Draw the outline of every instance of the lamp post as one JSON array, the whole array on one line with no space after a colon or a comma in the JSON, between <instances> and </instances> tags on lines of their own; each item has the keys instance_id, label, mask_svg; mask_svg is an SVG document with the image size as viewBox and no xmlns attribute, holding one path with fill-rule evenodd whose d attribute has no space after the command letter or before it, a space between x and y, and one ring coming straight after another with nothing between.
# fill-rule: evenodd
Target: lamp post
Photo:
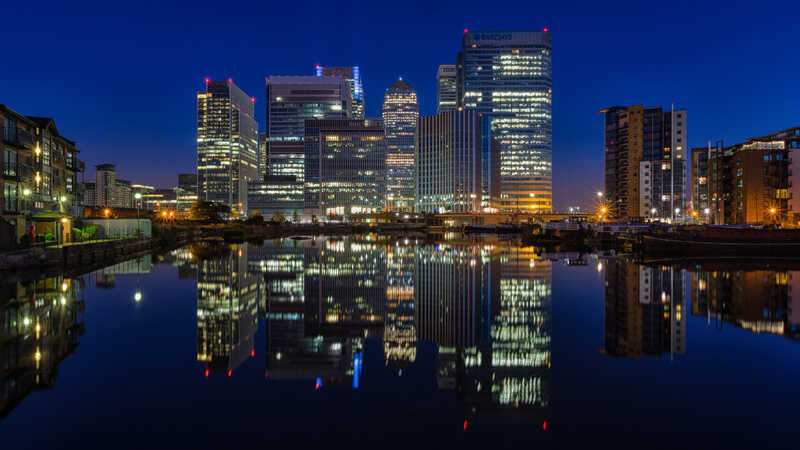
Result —
<instances>
[{"instance_id":1,"label":"lamp post","mask_svg":"<svg viewBox=\"0 0 800 450\"><path fill-rule=\"evenodd\" d=\"M106 234L105 238L108 239L109 231L109 223L110 209L106 208L104 211L106 218L106 227L105 234Z\"/></svg>"},{"instance_id":2,"label":"lamp post","mask_svg":"<svg viewBox=\"0 0 800 450\"><path fill-rule=\"evenodd\" d=\"M140 221L139 209L140 211L141 197L142 199L141 193L136 193L134 197L137 201L137 238L138 240L141 236Z\"/></svg>"}]
</instances>

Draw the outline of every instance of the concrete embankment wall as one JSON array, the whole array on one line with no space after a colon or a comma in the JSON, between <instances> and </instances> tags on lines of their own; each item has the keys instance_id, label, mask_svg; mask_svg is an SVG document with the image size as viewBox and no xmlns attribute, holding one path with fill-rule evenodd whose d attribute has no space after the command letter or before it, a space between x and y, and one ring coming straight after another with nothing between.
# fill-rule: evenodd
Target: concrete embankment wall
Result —
<instances>
[{"instance_id":1,"label":"concrete embankment wall","mask_svg":"<svg viewBox=\"0 0 800 450\"><path fill-rule=\"evenodd\" d=\"M0 255L0 270L10 270L40 268L59 266L69 268L97 263L106 261L110 262L132 254L148 251L153 247L154 240L149 239L125 239L92 243L80 245L70 245L55 249L48 249L43 252L16 254Z\"/></svg>"}]
</instances>

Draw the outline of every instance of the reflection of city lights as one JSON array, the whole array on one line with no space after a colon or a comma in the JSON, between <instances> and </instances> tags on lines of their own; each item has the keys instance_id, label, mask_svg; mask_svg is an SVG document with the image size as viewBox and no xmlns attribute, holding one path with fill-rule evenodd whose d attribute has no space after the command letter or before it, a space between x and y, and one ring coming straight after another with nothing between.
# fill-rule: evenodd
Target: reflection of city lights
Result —
<instances>
[{"instance_id":1,"label":"reflection of city lights","mask_svg":"<svg viewBox=\"0 0 800 450\"><path fill-rule=\"evenodd\" d=\"M41 358L41 354L38 350L35 354L35 358L38 362Z\"/></svg>"},{"instance_id":2,"label":"reflection of city lights","mask_svg":"<svg viewBox=\"0 0 800 450\"><path fill-rule=\"evenodd\" d=\"M61 285L62 291L66 291L68 287L66 283L62 283L62 287Z\"/></svg>"},{"instance_id":3,"label":"reflection of city lights","mask_svg":"<svg viewBox=\"0 0 800 450\"><path fill-rule=\"evenodd\" d=\"M66 298L62 296L61 299L61 303L63 306L66 302Z\"/></svg>"},{"instance_id":4,"label":"reflection of city lights","mask_svg":"<svg viewBox=\"0 0 800 450\"><path fill-rule=\"evenodd\" d=\"M35 328L36 331L39 332L41 328L39 324L37 324Z\"/></svg>"},{"instance_id":5,"label":"reflection of city lights","mask_svg":"<svg viewBox=\"0 0 800 450\"><path fill-rule=\"evenodd\" d=\"M597 271L600 272L602 271L603 267L602 262L598 262L597 267Z\"/></svg>"},{"instance_id":6,"label":"reflection of city lights","mask_svg":"<svg viewBox=\"0 0 800 450\"><path fill-rule=\"evenodd\" d=\"M135 301L140 301L142 298L142 293L137 291L134 296Z\"/></svg>"}]
</instances>

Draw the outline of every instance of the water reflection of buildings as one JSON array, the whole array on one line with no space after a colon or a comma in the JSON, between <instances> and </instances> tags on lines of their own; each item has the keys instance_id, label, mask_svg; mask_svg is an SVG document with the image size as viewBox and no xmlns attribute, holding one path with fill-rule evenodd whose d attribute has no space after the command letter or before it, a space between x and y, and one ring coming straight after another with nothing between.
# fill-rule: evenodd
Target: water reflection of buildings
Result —
<instances>
[{"instance_id":1,"label":"water reflection of buildings","mask_svg":"<svg viewBox=\"0 0 800 450\"><path fill-rule=\"evenodd\" d=\"M387 247L386 254L387 275L385 324L383 335L383 347L387 365L395 369L400 374L415 362L417 354L418 339L415 323L414 277L415 257L414 247L409 247L407 239L402 245L398 242Z\"/></svg>"},{"instance_id":2,"label":"water reflection of buildings","mask_svg":"<svg viewBox=\"0 0 800 450\"><path fill-rule=\"evenodd\" d=\"M197 263L189 247L182 247L171 251L159 257L159 263L170 265L177 268L179 279L197 279Z\"/></svg>"},{"instance_id":3,"label":"water reflection of buildings","mask_svg":"<svg viewBox=\"0 0 800 450\"><path fill-rule=\"evenodd\" d=\"M381 338L387 365L401 373L415 363L419 339L439 343L437 379L441 388L455 390L467 417L531 420L541 420L549 404L551 300L551 263L528 248L518 248L494 239L460 242L454 238L441 243L423 245L386 236L271 241L249 251L249 270L263 278L264 310L267 321L267 378L315 380L315 386L339 385L358 386L365 338Z\"/></svg>"},{"instance_id":4,"label":"water reflection of buildings","mask_svg":"<svg viewBox=\"0 0 800 450\"><path fill-rule=\"evenodd\" d=\"M192 244L191 248L197 265L197 359L206 363L207 372L226 372L230 375L233 370L254 352L253 337L257 329L258 305L258 292L259 284L256 277L248 272L247 245L230 245L212 241Z\"/></svg>"},{"instance_id":5,"label":"water reflection of buildings","mask_svg":"<svg viewBox=\"0 0 800 450\"><path fill-rule=\"evenodd\" d=\"M667 352L670 356L685 355L686 349L686 271L667 266L653 266L641 265L627 259L619 259L607 260L605 267L604 315L605 335L605 353L614 356L622 356L638 359L645 355L660 357Z\"/></svg>"},{"instance_id":6,"label":"water reflection of buildings","mask_svg":"<svg viewBox=\"0 0 800 450\"><path fill-rule=\"evenodd\" d=\"M152 261L151 254L147 254L99 269L95 272L95 283L98 287L105 288L114 288L117 275L128 274L146 274L150 272L152 265Z\"/></svg>"},{"instance_id":7,"label":"water reflection of buildings","mask_svg":"<svg viewBox=\"0 0 800 450\"><path fill-rule=\"evenodd\" d=\"M311 324L306 320L306 301L310 298L319 298L319 290L312 292L306 289L307 285L316 283L318 290L320 283L327 285L324 281L320 282L320 255L325 252L324 240L304 240L280 239L265 243L257 248L249 250L249 270L263 278L263 309L267 324L267 377L272 380L290 379L315 381L317 387L332 385L351 385L357 388L364 335L351 337L334 333L326 336L321 334L320 317L327 315L317 311ZM321 305L318 300L314 303L318 309ZM307 267L309 261L314 269Z\"/></svg>"},{"instance_id":8,"label":"water reflection of buildings","mask_svg":"<svg viewBox=\"0 0 800 450\"><path fill-rule=\"evenodd\" d=\"M757 333L768 333L794 340L800 340L800 271L777 270L754 266L747 268L730 264L718 264L714 267L702 267L703 270L691 273L691 285L692 315L707 317L709 322L721 329L726 322L735 326Z\"/></svg>"},{"instance_id":9,"label":"water reflection of buildings","mask_svg":"<svg viewBox=\"0 0 800 450\"><path fill-rule=\"evenodd\" d=\"M32 390L53 388L58 374L58 366L69 354L73 353L84 330L82 316L86 304L76 296L82 279L66 279L60 276L26 283L11 283L0 285L0 317L4 318L0 333L0 419L5 418Z\"/></svg>"}]
</instances>

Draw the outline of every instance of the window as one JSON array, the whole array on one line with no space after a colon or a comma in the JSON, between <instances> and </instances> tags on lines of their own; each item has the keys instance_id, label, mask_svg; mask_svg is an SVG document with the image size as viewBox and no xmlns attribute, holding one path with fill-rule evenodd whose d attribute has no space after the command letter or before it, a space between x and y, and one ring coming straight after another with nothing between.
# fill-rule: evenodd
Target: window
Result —
<instances>
[{"instance_id":1,"label":"window","mask_svg":"<svg viewBox=\"0 0 800 450\"><path fill-rule=\"evenodd\" d=\"M737 187L741 188L742 186L743 188L743 181L742 179L738 179L737 182Z\"/></svg>"},{"instance_id":2,"label":"window","mask_svg":"<svg viewBox=\"0 0 800 450\"><path fill-rule=\"evenodd\" d=\"M743 196L742 192L743 191L739 190L737 192L737 198L742 198Z\"/></svg>"},{"instance_id":3,"label":"window","mask_svg":"<svg viewBox=\"0 0 800 450\"><path fill-rule=\"evenodd\" d=\"M763 181L763 185L765 186L769 186L770 184L770 178L764 178Z\"/></svg>"},{"instance_id":4,"label":"window","mask_svg":"<svg viewBox=\"0 0 800 450\"><path fill-rule=\"evenodd\" d=\"M741 177L743 172L743 169L742 168L738 168L737 171L737 175L735 176L740 177Z\"/></svg>"},{"instance_id":5,"label":"window","mask_svg":"<svg viewBox=\"0 0 800 450\"><path fill-rule=\"evenodd\" d=\"M771 161L771 156L769 155L764 155L764 162L768 162Z\"/></svg>"},{"instance_id":6,"label":"window","mask_svg":"<svg viewBox=\"0 0 800 450\"><path fill-rule=\"evenodd\" d=\"M743 161L742 157L738 157L736 163L737 166L743 164Z\"/></svg>"},{"instance_id":7,"label":"window","mask_svg":"<svg viewBox=\"0 0 800 450\"><path fill-rule=\"evenodd\" d=\"M764 166L763 169L763 174L768 175L770 174L770 170L769 166Z\"/></svg>"}]
</instances>

